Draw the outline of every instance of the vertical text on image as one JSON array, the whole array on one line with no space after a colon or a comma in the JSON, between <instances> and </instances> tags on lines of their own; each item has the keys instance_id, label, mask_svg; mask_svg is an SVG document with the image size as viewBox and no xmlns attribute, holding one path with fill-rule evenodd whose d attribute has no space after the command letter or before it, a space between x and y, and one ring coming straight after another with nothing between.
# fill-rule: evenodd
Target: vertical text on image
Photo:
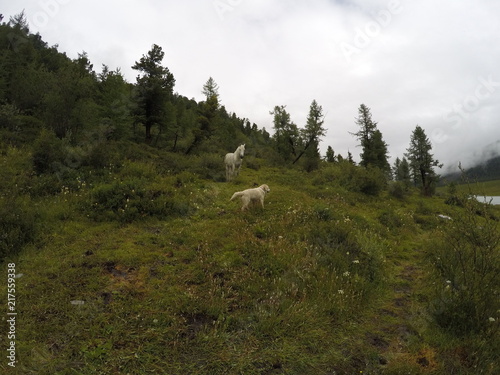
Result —
<instances>
[{"instance_id":1,"label":"vertical text on image","mask_svg":"<svg viewBox=\"0 0 500 375\"><path fill-rule=\"evenodd\" d=\"M7 346L8 344L7 353L8 365L15 368L16 360L16 319L17 315L16 306L16 282L15 278L16 272L16 267L15 263L9 263L7 270L7 321L8 325L7 340L8 338Z\"/></svg>"}]
</instances>

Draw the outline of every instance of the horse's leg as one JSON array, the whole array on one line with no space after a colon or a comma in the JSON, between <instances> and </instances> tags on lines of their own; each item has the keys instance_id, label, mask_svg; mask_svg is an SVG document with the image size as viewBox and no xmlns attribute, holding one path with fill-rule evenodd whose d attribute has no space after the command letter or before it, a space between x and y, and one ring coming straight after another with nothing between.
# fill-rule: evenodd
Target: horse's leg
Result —
<instances>
[{"instance_id":1,"label":"horse's leg","mask_svg":"<svg viewBox=\"0 0 500 375\"><path fill-rule=\"evenodd\" d=\"M240 169L241 167L241 163L235 163L234 166L234 172L235 176L239 176Z\"/></svg>"},{"instance_id":2,"label":"horse's leg","mask_svg":"<svg viewBox=\"0 0 500 375\"><path fill-rule=\"evenodd\" d=\"M235 168L235 166L233 163L231 166L231 179L233 179L237 176Z\"/></svg>"}]
</instances>

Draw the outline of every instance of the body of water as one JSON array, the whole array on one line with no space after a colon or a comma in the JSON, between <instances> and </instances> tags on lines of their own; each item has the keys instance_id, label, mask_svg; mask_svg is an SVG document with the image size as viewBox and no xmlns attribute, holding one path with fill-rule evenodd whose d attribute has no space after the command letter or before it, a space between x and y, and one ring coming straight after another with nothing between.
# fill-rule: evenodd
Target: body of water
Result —
<instances>
[{"instance_id":1,"label":"body of water","mask_svg":"<svg viewBox=\"0 0 500 375\"><path fill-rule=\"evenodd\" d=\"M484 203L490 203L494 205L500 205L500 196L476 196L476 199L481 202Z\"/></svg>"}]
</instances>

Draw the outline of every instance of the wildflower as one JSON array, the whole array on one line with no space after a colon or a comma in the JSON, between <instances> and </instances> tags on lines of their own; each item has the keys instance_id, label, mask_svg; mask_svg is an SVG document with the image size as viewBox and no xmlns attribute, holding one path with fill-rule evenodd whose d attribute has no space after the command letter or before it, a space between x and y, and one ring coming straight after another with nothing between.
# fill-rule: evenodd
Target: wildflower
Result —
<instances>
[{"instance_id":1,"label":"wildflower","mask_svg":"<svg viewBox=\"0 0 500 375\"><path fill-rule=\"evenodd\" d=\"M491 322L495 322L496 321L495 318L491 317L490 316L488 320Z\"/></svg>"},{"instance_id":2,"label":"wildflower","mask_svg":"<svg viewBox=\"0 0 500 375\"><path fill-rule=\"evenodd\" d=\"M347 271L343 273L343 276L347 277L351 274L349 273L351 272Z\"/></svg>"},{"instance_id":3,"label":"wildflower","mask_svg":"<svg viewBox=\"0 0 500 375\"><path fill-rule=\"evenodd\" d=\"M358 264L361 262L358 260L354 260L353 262L354 264Z\"/></svg>"},{"instance_id":4,"label":"wildflower","mask_svg":"<svg viewBox=\"0 0 500 375\"><path fill-rule=\"evenodd\" d=\"M340 289L339 291L338 289L338 293L342 295L343 293L344 295L344 290Z\"/></svg>"}]
</instances>

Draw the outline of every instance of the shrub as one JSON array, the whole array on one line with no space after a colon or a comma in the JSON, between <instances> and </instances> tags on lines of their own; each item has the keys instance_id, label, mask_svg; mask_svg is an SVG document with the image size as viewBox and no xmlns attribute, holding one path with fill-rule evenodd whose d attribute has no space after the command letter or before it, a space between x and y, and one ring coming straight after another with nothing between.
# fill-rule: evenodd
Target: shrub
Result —
<instances>
[{"instance_id":1,"label":"shrub","mask_svg":"<svg viewBox=\"0 0 500 375\"><path fill-rule=\"evenodd\" d=\"M261 168L262 160L252 156L245 156L243 163L247 168L252 169L257 171Z\"/></svg>"},{"instance_id":2,"label":"shrub","mask_svg":"<svg viewBox=\"0 0 500 375\"><path fill-rule=\"evenodd\" d=\"M64 159L63 145L60 139L58 139L54 133L46 130L42 130L41 134L36 140L33 147L33 166L36 173L38 174L54 172L58 171L63 163Z\"/></svg>"},{"instance_id":3,"label":"shrub","mask_svg":"<svg viewBox=\"0 0 500 375\"><path fill-rule=\"evenodd\" d=\"M8 104L2 104L0 107L0 127L5 128L12 130L17 130L18 126L17 116L18 116L20 112L18 108L14 105Z\"/></svg>"},{"instance_id":4,"label":"shrub","mask_svg":"<svg viewBox=\"0 0 500 375\"><path fill-rule=\"evenodd\" d=\"M321 220L322 221L329 221L334 219L338 217L337 216L330 207L318 207L314 209L317 219Z\"/></svg>"},{"instance_id":5,"label":"shrub","mask_svg":"<svg viewBox=\"0 0 500 375\"><path fill-rule=\"evenodd\" d=\"M489 206L480 203L472 199L461 199L464 205L463 209L458 209L444 231L442 237L432 242L433 251L429 253L436 280L434 293L436 297L435 302L431 308L432 316L439 325L461 335L463 334L487 332L492 325L491 321L499 319L500 303L499 299L500 291L500 260L498 256L500 240L500 235L498 224L488 213ZM483 215L478 215L477 211L482 211Z\"/></svg>"},{"instance_id":6,"label":"shrub","mask_svg":"<svg viewBox=\"0 0 500 375\"><path fill-rule=\"evenodd\" d=\"M192 157L192 162L193 162L191 170L202 178L212 180L217 182L221 182L225 181L225 167L223 158L218 154L210 153L206 153L196 157Z\"/></svg>"},{"instance_id":7,"label":"shrub","mask_svg":"<svg viewBox=\"0 0 500 375\"><path fill-rule=\"evenodd\" d=\"M153 216L162 219L169 217L187 216L190 213L191 207L188 200L181 197L174 191L155 186L147 186L136 179L123 182L117 182L110 184L104 184L97 187L91 192L91 203L89 208L87 205L88 216L97 221L116 220L123 222L131 222L143 218Z\"/></svg>"},{"instance_id":8,"label":"shrub","mask_svg":"<svg viewBox=\"0 0 500 375\"><path fill-rule=\"evenodd\" d=\"M451 182L447 187L447 197L445 201L445 204L454 206L463 207L464 206L462 197L458 194L457 188L457 184L455 182ZM463 181L466 182L467 184L467 181Z\"/></svg>"},{"instance_id":9,"label":"shrub","mask_svg":"<svg viewBox=\"0 0 500 375\"><path fill-rule=\"evenodd\" d=\"M3 259L7 256L18 253L21 248L35 239L36 231L36 216L34 210L25 202L20 198L15 199L2 197L0 201L0 258Z\"/></svg>"},{"instance_id":10,"label":"shrub","mask_svg":"<svg viewBox=\"0 0 500 375\"><path fill-rule=\"evenodd\" d=\"M389 210L385 210L379 215L378 219L380 223L384 225L388 228L391 229L399 228L404 224L402 218L393 211Z\"/></svg>"},{"instance_id":11,"label":"shrub","mask_svg":"<svg viewBox=\"0 0 500 375\"><path fill-rule=\"evenodd\" d=\"M352 186L358 186L361 193L368 195L377 196L384 188L386 184L386 180L384 174L380 169L376 168L368 168L366 169L360 168L356 177L353 182L355 184Z\"/></svg>"},{"instance_id":12,"label":"shrub","mask_svg":"<svg viewBox=\"0 0 500 375\"><path fill-rule=\"evenodd\" d=\"M341 175L339 178L339 183L352 192L359 192L367 195L376 196L383 190L386 185L386 178L383 172L379 168L371 167L366 168L353 165L349 162L345 161L340 164L341 168Z\"/></svg>"},{"instance_id":13,"label":"shrub","mask_svg":"<svg viewBox=\"0 0 500 375\"><path fill-rule=\"evenodd\" d=\"M401 181L396 181L389 184L388 193L393 197L401 200L404 199L407 195L409 191L407 184Z\"/></svg>"}]
</instances>

